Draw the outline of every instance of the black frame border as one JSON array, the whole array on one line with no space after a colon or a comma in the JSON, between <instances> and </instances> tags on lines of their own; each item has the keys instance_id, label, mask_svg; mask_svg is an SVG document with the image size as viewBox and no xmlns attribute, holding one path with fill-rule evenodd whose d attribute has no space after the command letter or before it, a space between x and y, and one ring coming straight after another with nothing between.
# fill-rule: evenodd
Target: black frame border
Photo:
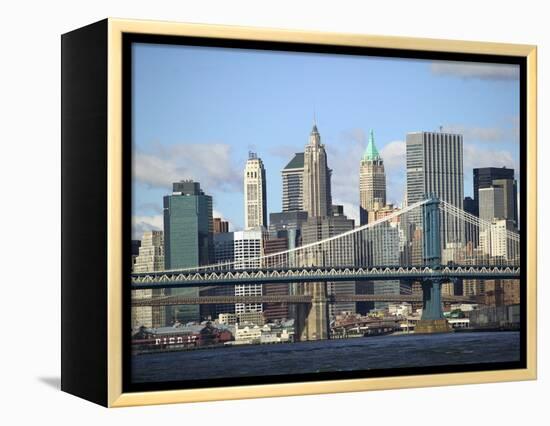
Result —
<instances>
[{"instance_id":1,"label":"black frame border","mask_svg":"<svg viewBox=\"0 0 550 426\"><path fill-rule=\"evenodd\" d=\"M122 300L122 389L124 393L152 391L193 389L251 385L260 385L354 379L360 379L418 375L506 370L527 368L527 236L527 107L527 58L513 56L399 49L316 44L312 43L285 42L146 34L123 33L122 42L122 167L123 237ZM131 383L131 335L128 331L131 326L131 294L129 277L131 272L132 157L132 48L133 43L226 48L289 52L367 56L402 59L440 60L520 65L520 118L519 122L520 138L520 235L521 270L520 277L520 362L447 365L440 366L330 372L249 377L231 377L219 379L205 379L182 381Z\"/></svg>"}]
</instances>

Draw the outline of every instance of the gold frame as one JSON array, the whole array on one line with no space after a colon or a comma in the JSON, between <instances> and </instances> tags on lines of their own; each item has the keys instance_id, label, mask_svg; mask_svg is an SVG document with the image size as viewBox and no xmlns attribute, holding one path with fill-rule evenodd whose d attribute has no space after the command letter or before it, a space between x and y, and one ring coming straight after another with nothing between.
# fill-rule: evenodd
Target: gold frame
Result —
<instances>
[{"instance_id":1,"label":"gold frame","mask_svg":"<svg viewBox=\"0 0 550 426\"><path fill-rule=\"evenodd\" d=\"M536 151L537 123L537 53L536 46L527 45L363 35L297 31L243 27L115 19L109 18L108 23L108 305L108 406L113 407L154 404L221 400L313 394L419 387L527 380L536 380L536 298L537 254L536 211L537 205L536 177L537 155ZM528 321L527 348L527 368L523 369L359 379L198 389L126 393L122 392L122 199L122 37L123 33L210 37L351 46L365 46L382 48L503 55L527 58L527 183L529 190L527 194L528 237L527 291Z\"/></svg>"}]
</instances>

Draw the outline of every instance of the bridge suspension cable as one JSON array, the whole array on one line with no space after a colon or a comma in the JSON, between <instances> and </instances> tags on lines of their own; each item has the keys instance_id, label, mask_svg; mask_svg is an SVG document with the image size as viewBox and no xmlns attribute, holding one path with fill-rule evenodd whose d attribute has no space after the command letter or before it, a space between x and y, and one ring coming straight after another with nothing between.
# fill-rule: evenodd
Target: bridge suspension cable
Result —
<instances>
[{"instance_id":1,"label":"bridge suspension cable","mask_svg":"<svg viewBox=\"0 0 550 426\"><path fill-rule=\"evenodd\" d=\"M425 204L433 200L425 199L405 207L373 222L330 237L276 253L213 264L181 269L162 271L166 273L180 272L185 274L239 270L282 269L321 267L365 267L426 266L424 259L424 242L426 227L423 220ZM441 250L440 265L487 266L503 266L518 267L520 259L520 239L518 233L511 229L506 221L487 222L472 215L445 201L438 201Z\"/></svg>"}]
</instances>

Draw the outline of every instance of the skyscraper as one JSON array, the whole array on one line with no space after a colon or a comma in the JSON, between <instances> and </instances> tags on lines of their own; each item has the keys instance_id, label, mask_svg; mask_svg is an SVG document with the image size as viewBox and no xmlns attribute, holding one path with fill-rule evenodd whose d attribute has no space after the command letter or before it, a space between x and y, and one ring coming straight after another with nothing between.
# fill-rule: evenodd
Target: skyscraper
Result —
<instances>
[{"instance_id":1,"label":"skyscraper","mask_svg":"<svg viewBox=\"0 0 550 426\"><path fill-rule=\"evenodd\" d=\"M313 128L310 134L309 141L305 148L304 157L303 186L303 209L307 212L309 217L325 217L330 215L332 201L330 180L331 182L331 170L328 168L326 152L316 125L314 124Z\"/></svg>"},{"instance_id":2,"label":"skyscraper","mask_svg":"<svg viewBox=\"0 0 550 426\"><path fill-rule=\"evenodd\" d=\"M131 248L132 266L132 270L133 270L137 256L139 255L139 249L141 245L141 240L131 240Z\"/></svg>"},{"instance_id":3,"label":"skyscraper","mask_svg":"<svg viewBox=\"0 0 550 426\"><path fill-rule=\"evenodd\" d=\"M359 182L360 198L360 221L362 226L368 222L368 212L376 209L385 207L386 203L386 179L383 161L375 145L373 130L369 132L369 141L360 163L360 178Z\"/></svg>"},{"instance_id":4,"label":"skyscraper","mask_svg":"<svg viewBox=\"0 0 550 426\"><path fill-rule=\"evenodd\" d=\"M214 233L213 238L214 254L213 263L217 264L222 263L229 263L234 261L234 232L224 232ZM235 304L227 303L224 304L217 304L205 305L202 307L201 314L203 313L213 318L217 318L220 313L235 313ZM233 285L221 285L219 286L214 286L205 290L201 291L201 295L208 296L235 296L235 290Z\"/></svg>"},{"instance_id":5,"label":"skyscraper","mask_svg":"<svg viewBox=\"0 0 550 426\"><path fill-rule=\"evenodd\" d=\"M303 198L304 159L304 153L296 153L292 159L284 168L281 172L282 176L282 212L302 211L304 207Z\"/></svg>"},{"instance_id":6,"label":"skyscraper","mask_svg":"<svg viewBox=\"0 0 550 426\"><path fill-rule=\"evenodd\" d=\"M473 168L473 179L474 201L476 208L476 215L479 215L479 189L495 185L494 181L497 180L501 181L499 187L503 184L502 180L506 180L511 182L505 184L507 193L511 194L506 196L510 212L507 215L507 219L512 220L517 223L517 183L514 177L514 169L503 167L485 167L483 168Z\"/></svg>"},{"instance_id":7,"label":"skyscraper","mask_svg":"<svg viewBox=\"0 0 550 426\"><path fill-rule=\"evenodd\" d=\"M492 222L495 219L505 219L505 206L504 189L499 186L494 186L492 185L487 187L479 188L478 194L479 198L479 218L488 222Z\"/></svg>"},{"instance_id":8,"label":"skyscraper","mask_svg":"<svg viewBox=\"0 0 550 426\"><path fill-rule=\"evenodd\" d=\"M185 268L209 264L213 258L213 245L212 240L213 232L212 197L204 194L200 187L200 183L189 180L173 183L173 193L164 197L164 223L165 269L172 269ZM200 310L198 305L188 305L174 308L173 316L181 322L200 321ZM172 290L172 294L186 296L199 296L199 288L188 288L184 289Z\"/></svg>"},{"instance_id":9,"label":"skyscraper","mask_svg":"<svg viewBox=\"0 0 550 426\"><path fill-rule=\"evenodd\" d=\"M245 230L259 226L267 227L266 182L266 178L265 169L262 160L253 152L249 152L249 157L246 164L244 172L244 198L245 220Z\"/></svg>"},{"instance_id":10,"label":"skyscraper","mask_svg":"<svg viewBox=\"0 0 550 426\"><path fill-rule=\"evenodd\" d=\"M229 232L229 225L228 221L225 221L220 218L216 217L214 218L213 219L213 230L214 234L221 233L225 233Z\"/></svg>"},{"instance_id":11,"label":"skyscraper","mask_svg":"<svg viewBox=\"0 0 550 426\"><path fill-rule=\"evenodd\" d=\"M385 223L387 224L381 225L376 237L369 241L373 264L378 265L399 265L400 260L399 235L399 229L396 223ZM373 281L373 294L378 295L400 295L402 288L400 280L387 280L385 281ZM374 302L375 309L382 309L389 305L387 302Z\"/></svg>"},{"instance_id":12,"label":"skyscraper","mask_svg":"<svg viewBox=\"0 0 550 426\"><path fill-rule=\"evenodd\" d=\"M263 250L264 227L257 227L242 231L234 232L234 265L235 269L243 269L258 268L262 266L259 258L262 254ZM237 284L235 287L235 296L262 296L263 286L260 284ZM249 312L262 312L263 308L262 303L239 303L235 305L235 312L237 315Z\"/></svg>"},{"instance_id":13,"label":"skyscraper","mask_svg":"<svg viewBox=\"0 0 550 426\"><path fill-rule=\"evenodd\" d=\"M466 196L464 199L463 203L463 207L464 211L473 215L477 216L476 205L474 200L472 197Z\"/></svg>"},{"instance_id":14,"label":"skyscraper","mask_svg":"<svg viewBox=\"0 0 550 426\"><path fill-rule=\"evenodd\" d=\"M164 240L163 231L154 230L144 232L141 242L141 244L138 249L138 255L135 260L133 272L137 273L144 272L162 271L164 268Z\"/></svg>"},{"instance_id":15,"label":"skyscraper","mask_svg":"<svg viewBox=\"0 0 550 426\"><path fill-rule=\"evenodd\" d=\"M303 211L291 211L285 212L270 213L269 238L284 238L287 242L288 249L293 249L300 245L301 241L301 231L302 225L306 222L308 217L307 212ZM287 286L289 294L294 295L301 294L301 283L292 283ZM289 318L297 318L297 313L299 310L296 304L290 304L287 308L287 313ZM266 247L266 253L270 250L269 243ZM265 289L270 292L270 286L266 286Z\"/></svg>"},{"instance_id":16,"label":"skyscraper","mask_svg":"<svg viewBox=\"0 0 550 426\"><path fill-rule=\"evenodd\" d=\"M494 179L491 184L496 187L502 188L503 194L503 218L511 221L517 228L518 224L517 201L517 181L513 179Z\"/></svg>"},{"instance_id":17,"label":"skyscraper","mask_svg":"<svg viewBox=\"0 0 550 426\"><path fill-rule=\"evenodd\" d=\"M463 137L459 134L442 132L418 132L408 133L406 137L407 197L407 205L409 206L430 196L434 196L463 210L464 195L463 156ZM422 215L420 210L407 214L406 235L410 251L410 261L415 264L422 264L424 257L424 253L422 241ZM464 241L464 224L457 218L448 218L439 226L444 236L444 246L440 247L443 252L451 244L455 249L461 247Z\"/></svg>"},{"instance_id":18,"label":"skyscraper","mask_svg":"<svg viewBox=\"0 0 550 426\"><path fill-rule=\"evenodd\" d=\"M349 219L342 213L334 216L309 218L306 223L302 225L302 243L305 245L329 238L343 233L352 230L355 224L353 219ZM344 266L353 264L355 252L351 242L346 246L342 246L337 250L325 254L322 258L314 259L313 266ZM356 289L356 281L346 281L342 282L327 282L327 295L351 296L355 295ZM341 302L329 304L329 316L333 317L337 314L343 312L356 313L356 306L354 302Z\"/></svg>"},{"instance_id":19,"label":"skyscraper","mask_svg":"<svg viewBox=\"0 0 550 426\"><path fill-rule=\"evenodd\" d=\"M493 262L495 258L510 259L514 259L517 255L516 249L514 250L507 237L507 232L515 230L512 221L503 219L494 219L488 227L484 227L480 232L479 237L479 247L482 252L490 257Z\"/></svg>"},{"instance_id":20,"label":"skyscraper","mask_svg":"<svg viewBox=\"0 0 550 426\"><path fill-rule=\"evenodd\" d=\"M164 269L164 243L163 232L154 230L144 232L141 243L133 268L134 273L161 271ZM133 329L142 326L149 327L162 327L166 325L166 308L161 306L142 306L132 308L131 317ZM166 294L164 289L149 289L145 290L137 290L132 293L132 298L136 300L162 296Z\"/></svg>"},{"instance_id":21,"label":"skyscraper","mask_svg":"<svg viewBox=\"0 0 550 426\"><path fill-rule=\"evenodd\" d=\"M445 201L461 209L463 208L464 192L463 183L464 179L463 170L463 135L440 132L416 132L407 134L406 141L407 193L407 206L423 199L428 194L432 194Z\"/></svg>"},{"instance_id":22,"label":"skyscraper","mask_svg":"<svg viewBox=\"0 0 550 426\"><path fill-rule=\"evenodd\" d=\"M301 227L307 220L307 213L303 211L294 211L292 212L282 212L270 213L269 234L270 238L287 237L291 239L290 245L299 244L299 239L301 236Z\"/></svg>"}]
</instances>

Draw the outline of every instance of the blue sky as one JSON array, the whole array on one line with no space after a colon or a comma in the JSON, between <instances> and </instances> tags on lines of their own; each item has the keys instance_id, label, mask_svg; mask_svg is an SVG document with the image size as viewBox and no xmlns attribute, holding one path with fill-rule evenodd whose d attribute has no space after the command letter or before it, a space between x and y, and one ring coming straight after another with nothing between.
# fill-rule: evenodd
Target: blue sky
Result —
<instances>
[{"instance_id":1,"label":"blue sky","mask_svg":"<svg viewBox=\"0 0 550 426\"><path fill-rule=\"evenodd\" d=\"M315 112L320 133L327 150L329 166L333 169L333 202L345 205L345 213L354 218L358 216L358 175L360 156L365 147L369 129L374 129L376 144L386 164L389 203L402 204L405 186L405 137L408 132L442 128L464 134L465 196L472 193L472 171L474 167L497 166L519 167L519 69L510 65L476 64L336 55L139 44L133 45L133 150L134 174L133 197L134 237L138 238L145 229L162 229L162 196L171 193L171 182L187 178L198 180L205 192L213 196L215 214L229 220L234 230L243 226L242 174L249 150L257 152L266 166L268 212L281 210L281 170L296 152L301 152L306 144Z\"/></svg>"}]
</instances>

